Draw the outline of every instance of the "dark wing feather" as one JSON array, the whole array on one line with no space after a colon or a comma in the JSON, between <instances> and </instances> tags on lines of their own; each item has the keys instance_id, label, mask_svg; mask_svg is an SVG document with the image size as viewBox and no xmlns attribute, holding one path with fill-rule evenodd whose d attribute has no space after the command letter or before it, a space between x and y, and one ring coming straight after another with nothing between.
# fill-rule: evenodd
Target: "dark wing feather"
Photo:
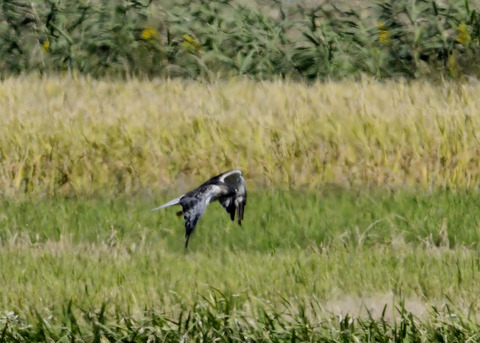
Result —
<instances>
[{"instance_id":1,"label":"dark wing feather","mask_svg":"<svg viewBox=\"0 0 480 343\"><path fill-rule=\"evenodd\" d=\"M245 189L244 195L240 198L236 199L236 201L238 204L238 215L237 217L238 223L240 226L244 216L244 209L246 205L247 201L247 193Z\"/></svg>"},{"instance_id":2,"label":"dark wing feather","mask_svg":"<svg viewBox=\"0 0 480 343\"><path fill-rule=\"evenodd\" d=\"M237 211L237 221L240 226L243 219L244 213L244 208L246 205L247 193L246 188L245 181L240 170L233 170L220 175L219 179L235 189L235 194L227 198L219 199L222 205L230 215L230 219L234 220L235 216L235 211Z\"/></svg>"},{"instance_id":3,"label":"dark wing feather","mask_svg":"<svg viewBox=\"0 0 480 343\"><path fill-rule=\"evenodd\" d=\"M186 233L185 232L186 242L185 247L187 247L189 238L196 226L198 221L203 215L205 211L207 205L205 199L201 196L203 195L198 193L192 196L186 196L181 199L180 203L182 207L183 215L185 223L185 227Z\"/></svg>"},{"instance_id":4,"label":"dark wing feather","mask_svg":"<svg viewBox=\"0 0 480 343\"><path fill-rule=\"evenodd\" d=\"M233 222L235 218L235 214L236 208L233 199L233 197L227 197L223 198L220 198L219 201L222 206L230 216L230 217Z\"/></svg>"}]
</instances>

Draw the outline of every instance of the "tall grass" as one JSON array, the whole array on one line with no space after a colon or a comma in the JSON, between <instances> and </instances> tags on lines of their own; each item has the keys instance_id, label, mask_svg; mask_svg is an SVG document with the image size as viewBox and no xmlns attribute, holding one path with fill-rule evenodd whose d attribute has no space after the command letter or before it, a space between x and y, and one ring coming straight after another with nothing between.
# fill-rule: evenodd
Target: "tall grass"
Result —
<instances>
[{"instance_id":1,"label":"tall grass","mask_svg":"<svg viewBox=\"0 0 480 343\"><path fill-rule=\"evenodd\" d=\"M322 83L306 86L301 84L273 82L257 83L245 80L234 80L209 84L172 80L113 82L88 79L30 77L10 78L0 82L0 98L3 105L0 121L0 193L8 197L32 194L66 195L103 193L108 194L149 192L153 189L178 192L185 191L215 174L231 168L238 168L244 171L251 189L262 187L318 189L327 185L346 187L371 187L437 189L476 189L480 181L478 133L480 129L477 95L480 87L475 82L464 84L445 82L435 85L424 82L382 82L366 79L359 83L347 81Z\"/></svg>"},{"instance_id":2,"label":"tall grass","mask_svg":"<svg viewBox=\"0 0 480 343\"><path fill-rule=\"evenodd\" d=\"M357 78L364 74L384 78L400 76L411 78L424 77L442 78L446 77L479 76L478 61L480 26L477 2L461 1L450 2L419 0L356 2L292 2L273 0L264 1L259 4L246 0L153 2L132 0L120 2L27 1L21 0L14 2L3 1L0 5L0 39L5 43L0 46L0 70L3 75L34 71L65 73L79 72L95 76L151 76L214 79L219 76L246 75L259 79L291 78L305 80L351 77Z\"/></svg>"},{"instance_id":3,"label":"tall grass","mask_svg":"<svg viewBox=\"0 0 480 343\"><path fill-rule=\"evenodd\" d=\"M333 316L318 320L313 319L305 315L305 304L300 304L293 312L283 311L267 306L258 308L253 317L235 308L235 299L215 295L189 309L183 310L172 319L160 312L146 312L144 318L139 319L123 313L111 316L104 305L97 311L77 311L70 303L65 306L63 317L58 321L51 317L44 318L37 316L29 320L10 314L3 318L4 326L1 339L5 341L27 342L46 341L139 342L151 341L174 342L192 340L205 342L216 341L241 342L317 341L336 342L368 341L383 342L424 342L463 342L477 340L479 331L478 324L470 318L451 314L450 318L434 312L430 320L420 321L401 305L397 309L399 319L393 323L382 318L377 321L369 319L354 319L349 316L339 317Z\"/></svg>"}]
</instances>

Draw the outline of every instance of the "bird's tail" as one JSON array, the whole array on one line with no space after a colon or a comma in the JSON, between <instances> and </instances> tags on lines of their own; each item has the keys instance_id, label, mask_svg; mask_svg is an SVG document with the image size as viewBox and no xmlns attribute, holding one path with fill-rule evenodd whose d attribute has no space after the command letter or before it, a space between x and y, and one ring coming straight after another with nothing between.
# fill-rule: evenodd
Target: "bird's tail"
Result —
<instances>
[{"instance_id":1,"label":"bird's tail","mask_svg":"<svg viewBox=\"0 0 480 343\"><path fill-rule=\"evenodd\" d=\"M176 198L160 206L153 209L151 210L154 211L159 210L164 208L179 204L181 197Z\"/></svg>"}]
</instances>

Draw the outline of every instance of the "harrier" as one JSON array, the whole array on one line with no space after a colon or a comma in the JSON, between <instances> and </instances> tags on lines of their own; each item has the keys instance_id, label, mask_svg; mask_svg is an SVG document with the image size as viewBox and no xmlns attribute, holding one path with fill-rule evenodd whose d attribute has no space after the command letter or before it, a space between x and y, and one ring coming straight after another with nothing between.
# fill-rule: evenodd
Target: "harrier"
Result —
<instances>
[{"instance_id":1,"label":"harrier","mask_svg":"<svg viewBox=\"0 0 480 343\"><path fill-rule=\"evenodd\" d=\"M196 226L198 221L204 213L208 204L214 201L218 200L227 213L229 213L232 221L235 219L235 212L237 212L237 221L240 226L243 219L247 196L245 181L240 170L231 170L216 176L207 181L195 189L152 210L153 211L180 204L183 210L177 213L177 215L183 215L185 223L186 236L185 248L187 248L190 236L193 232Z\"/></svg>"}]
</instances>

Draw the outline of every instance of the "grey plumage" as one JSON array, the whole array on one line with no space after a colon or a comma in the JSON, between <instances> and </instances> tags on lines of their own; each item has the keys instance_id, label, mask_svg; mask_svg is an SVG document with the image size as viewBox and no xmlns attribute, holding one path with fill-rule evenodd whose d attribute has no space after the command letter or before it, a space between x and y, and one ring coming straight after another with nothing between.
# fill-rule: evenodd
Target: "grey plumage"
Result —
<instances>
[{"instance_id":1,"label":"grey plumage","mask_svg":"<svg viewBox=\"0 0 480 343\"><path fill-rule=\"evenodd\" d=\"M209 203L218 200L222 206L229 214L232 221L233 221L237 212L237 221L240 226L243 219L247 195L245 181L240 170L231 170L218 175L210 179L195 189L152 210L153 211L161 209L178 204L182 206L182 211L177 214L183 214L186 232L186 237L185 248L187 248L190 236L194 230L198 221L203 215Z\"/></svg>"}]
</instances>

